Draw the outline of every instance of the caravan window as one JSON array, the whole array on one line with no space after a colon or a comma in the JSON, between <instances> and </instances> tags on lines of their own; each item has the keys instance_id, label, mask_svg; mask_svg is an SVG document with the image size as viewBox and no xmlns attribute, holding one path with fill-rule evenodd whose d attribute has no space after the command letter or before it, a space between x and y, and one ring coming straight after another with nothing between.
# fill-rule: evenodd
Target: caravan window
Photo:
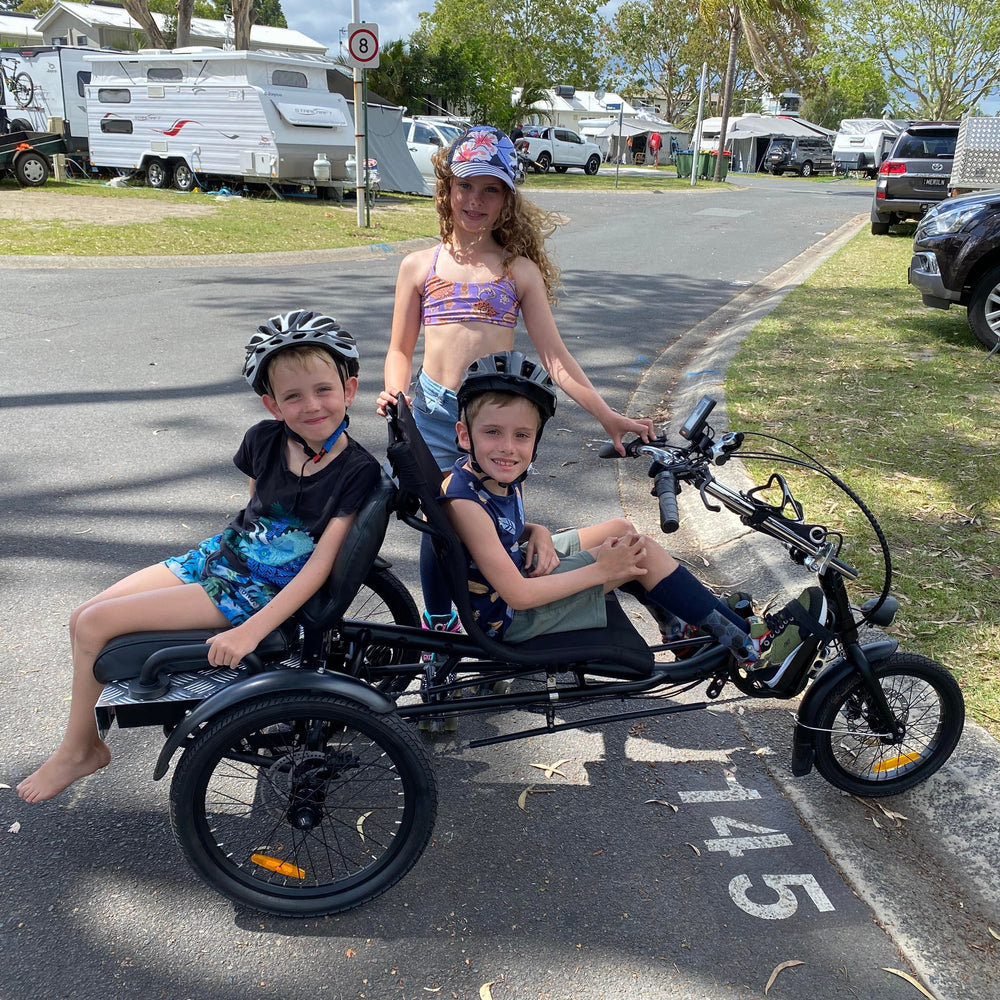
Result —
<instances>
[{"instance_id":1,"label":"caravan window","mask_svg":"<svg viewBox=\"0 0 1000 1000\"><path fill-rule=\"evenodd\" d=\"M175 82L183 80L183 70L178 67L151 67L147 69L147 80L160 82L167 81Z\"/></svg>"},{"instance_id":2,"label":"caravan window","mask_svg":"<svg viewBox=\"0 0 1000 1000\"><path fill-rule=\"evenodd\" d=\"M133 125L132 121L125 119L103 119L100 123L100 128L103 133L121 134L133 134Z\"/></svg>"},{"instance_id":3,"label":"caravan window","mask_svg":"<svg viewBox=\"0 0 1000 1000\"><path fill-rule=\"evenodd\" d=\"M101 103L130 103L131 99L131 92L126 88L98 88L98 101Z\"/></svg>"},{"instance_id":4,"label":"caravan window","mask_svg":"<svg viewBox=\"0 0 1000 1000\"><path fill-rule=\"evenodd\" d=\"M302 72L287 70L274 70L272 74L272 84L276 86L281 86L303 88L307 88L308 84L306 75Z\"/></svg>"},{"instance_id":5,"label":"caravan window","mask_svg":"<svg viewBox=\"0 0 1000 1000\"><path fill-rule=\"evenodd\" d=\"M77 84L77 90L80 97L86 97L85 88L91 81L92 73L89 71L79 71L76 76Z\"/></svg>"}]
</instances>

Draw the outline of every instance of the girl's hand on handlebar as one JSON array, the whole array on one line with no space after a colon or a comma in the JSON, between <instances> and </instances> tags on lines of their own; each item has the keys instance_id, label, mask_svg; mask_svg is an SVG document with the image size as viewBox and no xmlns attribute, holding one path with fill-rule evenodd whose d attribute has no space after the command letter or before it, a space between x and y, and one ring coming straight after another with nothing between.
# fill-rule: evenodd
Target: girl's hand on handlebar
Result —
<instances>
[{"instance_id":1,"label":"girl's hand on handlebar","mask_svg":"<svg viewBox=\"0 0 1000 1000\"><path fill-rule=\"evenodd\" d=\"M598 547L595 554L597 562L607 573L607 582L637 578L646 575L645 560L646 538L638 533L608 538Z\"/></svg>"},{"instance_id":2,"label":"girl's hand on handlebar","mask_svg":"<svg viewBox=\"0 0 1000 1000\"><path fill-rule=\"evenodd\" d=\"M622 444L623 435L631 433L638 434L645 443L656 437L652 420L647 418L637 419L630 418L613 411L613 416L603 425L605 430L611 438L615 449L619 455L625 456L625 450Z\"/></svg>"},{"instance_id":3,"label":"girl's hand on handlebar","mask_svg":"<svg viewBox=\"0 0 1000 1000\"><path fill-rule=\"evenodd\" d=\"M396 403L396 394L384 388L380 393L377 402L377 412L379 416L386 417L386 406ZM404 396L408 405L412 405L412 400L410 396Z\"/></svg>"},{"instance_id":4,"label":"girl's hand on handlebar","mask_svg":"<svg viewBox=\"0 0 1000 1000\"><path fill-rule=\"evenodd\" d=\"M235 667L249 653L253 652L259 643L260 639L252 629L247 628L248 622L210 637L205 641L209 648L208 658L210 665L218 667Z\"/></svg>"}]
</instances>

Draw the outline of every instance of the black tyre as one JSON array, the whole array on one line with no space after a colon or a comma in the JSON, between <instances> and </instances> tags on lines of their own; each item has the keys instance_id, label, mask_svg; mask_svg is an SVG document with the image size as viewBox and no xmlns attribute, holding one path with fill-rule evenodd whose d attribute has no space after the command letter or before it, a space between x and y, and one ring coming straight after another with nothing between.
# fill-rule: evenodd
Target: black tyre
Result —
<instances>
[{"instance_id":1,"label":"black tyre","mask_svg":"<svg viewBox=\"0 0 1000 1000\"><path fill-rule=\"evenodd\" d=\"M586 174L592 176L598 173L600 166L600 156L594 155L588 159L584 169Z\"/></svg>"},{"instance_id":2,"label":"black tyre","mask_svg":"<svg viewBox=\"0 0 1000 1000\"><path fill-rule=\"evenodd\" d=\"M34 94L34 85L30 76L26 73L16 73L10 83L11 92L18 107L24 108L31 104Z\"/></svg>"},{"instance_id":3,"label":"black tyre","mask_svg":"<svg viewBox=\"0 0 1000 1000\"><path fill-rule=\"evenodd\" d=\"M558 173L563 174L567 172L569 166L563 165L555 165L554 170Z\"/></svg>"},{"instance_id":4,"label":"black tyre","mask_svg":"<svg viewBox=\"0 0 1000 1000\"><path fill-rule=\"evenodd\" d=\"M872 219L870 226L872 235L885 235L889 234L890 228L890 223L886 221Z\"/></svg>"},{"instance_id":5,"label":"black tyre","mask_svg":"<svg viewBox=\"0 0 1000 1000\"><path fill-rule=\"evenodd\" d=\"M548 172L551 165L551 154L544 152L537 157L535 171L537 172L544 173Z\"/></svg>"},{"instance_id":6,"label":"black tyre","mask_svg":"<svg viewBox=\"0 0 1000 1000\"><path fill-rule=\"evenodd\" d=\"M988 272L977 282L970 299L967 311L967 320L971 330L978 341L989 350L993 350L1000 340L1000 266Z\"/></svg>"},{"instance_id":7,"label":"black tyre","mask_svg":"<svg viewBox=\"0 0 1000 1000\"><path fill-rule=\"evenodd\" d=\"M196 185L196 179L193 170L189 167L187 163L182 161L178 163L174 171L173 182L175 188L180 191L185 192L189 192L193 190Z\"/></svg>"},{"instance_id":8,"label":"black tyre","mask_svg":"<svg viewBox=\"0 0 1000 1000\"><path fill-rule=\"evenodd\" d=\"M771 170L771 172L774 176L782 176L784 171L780 169L775 168Z\"/></svg>"},{"instance_id":9,"label":"black tyre","mask_svg":"<svg viewBox=\"0 0 1000 1000\"><path fill-rule=\"evenodd\" d=\"M269 696L232 709L209 724L186 749L175 771L170 794L171 824L185 857L204 880L236 903L277 915L308 917L340 912L368 902L391 887L413 867L429 841L436 815L437 790L429 758L413 731L394 715L379 715L356 703L336 697L289 693Z\"/></svg>"},{"instance_id":10,"label":"black tyre","mask_svg":"<svg viewBox=\"0 0 1000 1000\"><path fill-rule=\"evenodd\" d=\"M928 778L947 761L958 742L964 723L964 702L960 688L952 675L935 661L917 654L898 652L873 666L894 715L906 730L900 741L878 733L871 720L869 697L859 677L851 676L837 687L815 717L817 770L834 786L855 795L871 797L893 795L910 788Z\"/></svg>"},{"instance_id":11,"label":"black tyre","mask_svg":"<svg viewBox=\"0 0 1000 1000\"><path fill-rule=\"evenodd\" d=\"M801 177L809 177L813 175L814 171L814 167L811 161L805 161L802 165L799 172Z\"/></svg>"},{"instance_id":12,"label":"black tyre","mask_svg":"<svg viewBox=\"0 0 1000 1000\"><path fill-rule=\"evenodd\" d=\"M44 185L50 176L50 168L47 158L32 150L19 155L15 161L14 172L18 184L24 187L38 187Z\"/></svg>"},{"instance_id":13,"label":"black tyre","mask_svg":"<svg viewBox=\"0 0 1000 1000\"><path fill-rule=\"evenodd\" d=\"M7 132L12 133L26 131L32 131L32 124L25 119L13 119L9 121Z\"/></svg>"},{"instance_id":14,"label":"black tyre","mask_svg":"<svg viewBox=\"0 0 1000 1000\"><path fill-rule=\"evenodd\" d=\"M372 570L343 617L378 623L392 623L416 628L420 626L420 616L414 600L407 587L390 570ZM367 667L382 667L403 661L404 655L400 650L391 646L374 644L365 651L365 663ZM403 692L413 678L406 674L382 676L374 680L374 685L390 697L394 697Z\"/></svg>"},{"instance_id":15,"label":"black tyre","mask_svg":"<svg viewBox=\"0 0 1000 1000\"><path fill-rule=\"evenodd\" d=\"M146 169L146 174L147 184L151 187L159 189L164 189L170 186L171 174L169 166L163 161L154 159L147 162Z\"/></svg>"}]
</instances>

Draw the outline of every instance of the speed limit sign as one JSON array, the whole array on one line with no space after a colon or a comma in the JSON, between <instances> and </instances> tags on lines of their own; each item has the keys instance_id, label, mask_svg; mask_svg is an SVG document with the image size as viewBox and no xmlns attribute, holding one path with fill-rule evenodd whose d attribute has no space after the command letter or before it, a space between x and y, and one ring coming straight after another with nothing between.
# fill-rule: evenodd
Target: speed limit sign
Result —
<instances>
[{"instance_id":1,"label":"speed limit sign","mask_svg":"<svg viewBox=\"0 0 1000 1000\"><path fill-rule=\"evenodd\" d=\"M348 51L347 64L352 67L365 69L379 67L379 53L378 24L363 22L348 25Z\"/></svg>"}]
</instances>

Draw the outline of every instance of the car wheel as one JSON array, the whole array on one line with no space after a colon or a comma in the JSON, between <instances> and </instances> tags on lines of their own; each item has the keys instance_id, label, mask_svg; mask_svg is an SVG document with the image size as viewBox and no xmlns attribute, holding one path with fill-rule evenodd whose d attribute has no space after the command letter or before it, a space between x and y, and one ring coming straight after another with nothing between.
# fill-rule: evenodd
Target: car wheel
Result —
<instances>
[{"instance_id":1,"label":"car wheel","mask_svg":"<svg viewBox=\"0 0 1000 1000\"><path fill-rule=\"evenodd\" d=\"M885 235L889 234L890 228L890 222L886 221L872 219L871 224L871 235Z\"/></svg>"},{"instance_id":2,"label":"car wheel","mask_svg":"<svg viewBox=\"0 0 1000 1000\"><path fill-rule=\"evenodd\" d=\"M146 168L146 177L148 185L153 188L162 189L167 188L170 183L171 174L168 166L164 161L153 159L148 162Z\"/></svg>"},{"instance_id":3,"label":"car wheel","mask_svg":"<svg viewBox=\"0 0 1000 1000\"><path fill-rule=\"evenodd\" d=\"M800 177L809 177L813 175L814 171L813 164L809 161L805 161L800 168Z\"/></svg>"},{"instance_id":4,"label":"car wheel","mask_svg":"<svg viewBox=\"0 0 1000 1000\"><path fill-rule=\"evenodd\" d=\"M14 173L18 184L24 187L38 187L44 185L50 174L49 163L45 157L33 150L29 150L18 157L14 165Z\"/></svg>"},{"instance_id":5,"label":"car wheel","mask_svg":"<svg viewBox=\"0 0 1000 1000\"><path fill-rule=\"evenodd\" d=\"M191 192L195 186L196 182L194 173L190 167L184 161L177 165L174 174L173 182L176 189L182 192Z\"/></svg>"},{"instance_id":6,"label":"car wheel","mask_svg":"<svg viewBox=\"0 0 1000 1000\"><path fill-rule=\"evenodd\" d=\"M588 159L584 169L586 174L592 176L598 173L600 166L600 156L594 155Z\"/></svg>"},{"instance_id":7,"label":"car wheel","mask_svg":"<svg viewBox=\"0 0 1000 1000\"><path fill-rule=\"evenodd\" d=\"M567 172L568 166L564 165L556 165L554 168L556 172L562 174Z\"/></svg>"},{"instance_id":8,"label":"car wheel","mask_svg":"<svg viewBox=\"0 0 1000 1000\"><path fill-rule=\"evenodd\" d=\"M778 168L773 168L771 172L775 176L782 176L783 174L783 170Z\"/></svg>"},{"instance_id":9,"label":"car wheel","mask_svg":"<svg viewBox=\"0 0 1000 1000\"><path fill-rule=\"evenodd\" d=\"M995 349L1000 341L1000 266L986 273L976 284L968 305L967 318L971 331L979 342L989 350Z\"/></svg>"},{"instance_id":10,"label":"car wheel","mask_svg":"<svg viewBox=\"0 0 1000 1000\"><path fill-rule=\"evenodd\" d=\"M536 171L542 173L547 173L551 165L551 155L546 152L542 152L539 156L536 162L537 164Z\"/></svg>"}]
</instances>

